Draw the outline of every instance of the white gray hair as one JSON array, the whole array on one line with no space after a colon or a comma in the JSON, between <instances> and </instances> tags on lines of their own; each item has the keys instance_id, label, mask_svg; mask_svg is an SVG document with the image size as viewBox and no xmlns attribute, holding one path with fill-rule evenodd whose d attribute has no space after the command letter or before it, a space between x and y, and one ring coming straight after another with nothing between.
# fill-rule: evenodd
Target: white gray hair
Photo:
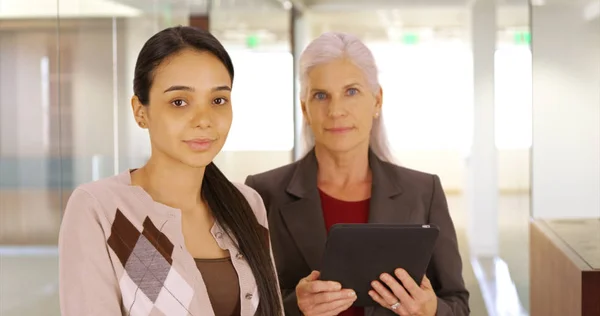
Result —
<instances>
[{"instance_id":1,"label":"white gray hair","mask_svg":"<svg viewBox=\"0 0 600 316\"><path fill-rule=\"evenodd\" d=\"M301 54L299 62L300 88L300 97L301 101L305 101L308 93L307 88L308 74L313 67L342 58L346 58L355 64L364 74L366 80L371 90L374 94L379 92L380 86L378 78L378 70L372 53L368 47L358 38L350 34L338 32L328 32L321 35L310 43ZM370 138L370 147L376 156L382 160L390 162L394 161L389 145L383 121L383 113L381 110L379 118L375 118L373 122ZM304 146L303 150L305 154L314 147L315 142L314 135L305 118L303 118L303 134Z\"/></svg>"}]
</instances>

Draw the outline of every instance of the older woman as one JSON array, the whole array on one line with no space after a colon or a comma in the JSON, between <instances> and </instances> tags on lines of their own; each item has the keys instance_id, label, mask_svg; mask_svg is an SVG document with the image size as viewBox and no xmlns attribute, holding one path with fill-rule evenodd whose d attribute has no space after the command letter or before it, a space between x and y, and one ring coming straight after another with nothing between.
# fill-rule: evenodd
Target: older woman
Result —
<instances>
[{"instance_id":1,"label":"older woman","mask_svg":"<svg viewBox=\"0 0 600 316\"><path fill-rule=\"evenodd\" d=\"M301 102L309 151L304 158L294 163L260 174L247 177L246 183L261 194L267 209L273 250L284 300L286 315L367 315L372 316L395 315L469 315L468 294L462 276L462 264L458 249L456 235L440 180L437 176L408 169L391 163L382 122L382 90L378 82L377 68L370 50L356 37L341 33L325 33L308 45L300 58L301 86ZM413 281L400 266L395 272L396 279L384 273L379 280L374 280L369 295L381 306L363 309L351 306L357 297L352 289L342 289L338 283L319 280L318 269L330 227L337 223L363 223L368 222L436 224L441 232L426 275L420 285Z\"/></svg>"}]
</instances>

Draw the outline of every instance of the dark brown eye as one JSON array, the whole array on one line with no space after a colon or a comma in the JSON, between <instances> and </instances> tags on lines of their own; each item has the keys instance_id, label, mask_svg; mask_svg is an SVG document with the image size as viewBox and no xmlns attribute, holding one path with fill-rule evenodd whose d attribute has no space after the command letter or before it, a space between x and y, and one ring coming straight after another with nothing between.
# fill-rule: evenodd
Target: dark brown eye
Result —
<instances>
[{"instance_id":1,"label":"dark brown eye","mask_svg":"<svg viewBox=\"0 0 600 316\"><path fill-rule=\"evenodd\" d=\"M176 107L182 107L188 104L183 100L179 99L172 101L172 105L174 105Z\"/></svg>"},{"instance_id":2,"label":"dark brown eye","mask_svg":"<svg viewBox=\"0 0 600 316\"><path fill-rule=\"evenodd\" d=\"M213 104L218 105L223 105L227 103L227 100L224 98L217 98L213 100Z\"/></svg>"}]
</instances>

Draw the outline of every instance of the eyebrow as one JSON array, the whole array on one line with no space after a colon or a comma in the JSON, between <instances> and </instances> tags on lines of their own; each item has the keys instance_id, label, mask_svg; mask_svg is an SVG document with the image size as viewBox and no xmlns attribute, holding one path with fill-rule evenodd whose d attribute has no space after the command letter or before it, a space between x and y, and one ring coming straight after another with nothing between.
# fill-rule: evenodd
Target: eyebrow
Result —
<instances>
[{"instance_id":1,"label":"eyebrow","mask_svg":"<svg viewBox=\"0 0 600 316\"><path fill-rule=\"evenodd\" d=\"M213 92L220 91L231 91L231 87L227 85L221 85L223 86L218 86L213 88L212 90Z\"/></svg>"},{"instance_id":2,"label":"eyebrow","mask_svg":"<svg viewBox=\"0 0 600 316\"><path fill-rule=\"evenodd\" d=\"M343 89L347 89L353 87L361 87L362 85L360 83L356 82L352 83L351 83L344 86ZM326 92L326 89L316 88L314 88L310 90L312 93L319 92Z\"/></svg>"},{"instance_id":3,"label":"eyebrow","mask_svg":"<svg viewBox=\"0 0 600 316\"><path fill-rule=\"evenodd\" d=\"M352 87L361 86L361 84L357 82L353 82L355 83L351 83L344 86L345 89L348 88Z\"/></svg>"},{"instance_id":4,"label":"eyebrow","mask_svg":"<svg viewBox=\"0 0 600 316\"><path fill-rule=\"evenodd\" d=\"M165 93L173 91L185 91L194 92L195 88L187 86L179 85L175 85L166 89L164 92ZM231 87L227 85L221 85L223 86L218 86L211 89L213 92L220 91L231 91Z\"/></svg>"}]
</instances>

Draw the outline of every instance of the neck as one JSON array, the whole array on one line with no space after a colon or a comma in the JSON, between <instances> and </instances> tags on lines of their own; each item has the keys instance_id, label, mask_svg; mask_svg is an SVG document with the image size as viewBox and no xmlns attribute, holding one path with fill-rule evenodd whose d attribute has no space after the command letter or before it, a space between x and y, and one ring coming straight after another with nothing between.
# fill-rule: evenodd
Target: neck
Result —
<instances>
[{"instance_id":1,"label":"neck","mask_svg":"<svg viewBox=\"0 0 600 316\"><path fill-rule=\"evenodd\" d=\"M343 187L350 185L371 181L371 174L369 166L369 150L368 146L360 146L348 152L335 152L322 147L318 145L315 146L315 153L318 163L318 182Z\"/></svg>"},{"instance_id":2,"label":"neck","mask_svg":"<svg viewBox=\"0 0 600 316\"><path fill-rule=\"evenodd\" d=\"M146 165L135 172L136 176L136 183L132 180L132 184L140 185L155 201L175 208L184 209L194 208L202 203L201 190L205 168L192 168L181 163L162 159L153 155L149 160Z\"/></svg>"}]
</instances>

